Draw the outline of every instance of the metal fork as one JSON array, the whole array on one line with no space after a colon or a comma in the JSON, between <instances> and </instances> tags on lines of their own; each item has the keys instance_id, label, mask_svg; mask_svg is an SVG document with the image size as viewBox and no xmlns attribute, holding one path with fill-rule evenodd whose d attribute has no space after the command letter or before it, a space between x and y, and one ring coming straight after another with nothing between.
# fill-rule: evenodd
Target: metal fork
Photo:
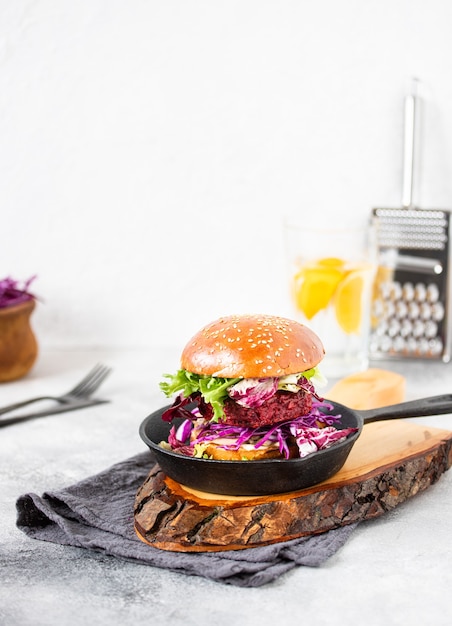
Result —
<instances>
[{"instance_id":1,"label":"metal fork","mask_svg":"<svg viewBox=\"0 0 452 626\"><path fill-rule=\"evenodd\" d=\"M92 399L91 396L99 387L105 379L111 372L112 369L99 363L73 388L64 394L57 396L46 395L32 398L3 407L0 411L0 415L29 405L44 400L53 400L57 402L59 406L27 415L3 419L0 420L0 427L28 419L53 414L106 402L106 400Z\"/></svg>"}]
</instances>

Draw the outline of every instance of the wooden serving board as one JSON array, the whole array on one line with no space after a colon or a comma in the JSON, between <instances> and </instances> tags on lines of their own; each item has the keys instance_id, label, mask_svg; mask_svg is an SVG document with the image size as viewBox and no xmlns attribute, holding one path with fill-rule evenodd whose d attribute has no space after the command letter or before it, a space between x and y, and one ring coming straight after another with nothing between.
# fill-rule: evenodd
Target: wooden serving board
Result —
<instances>
[{"instance_id":1,"label":"wooden serving board","mask_svg":"<svg viewBox=\"0 0 452 626\"><path fill-rule=\"evenodd\" d=\"M164 475L157 464L136 494L134 513L135 527L139 539L157 548L173 551L213 551L249 548L324 532L337 527L380 516L433 484L452 465L452 431L428 427L403 420L392 420L372 423L365 425L344 466L335 476L320 484L302 491L268 496L249 497L216 495L197 491L179 484Z\"/></svg>"}]
</instances>

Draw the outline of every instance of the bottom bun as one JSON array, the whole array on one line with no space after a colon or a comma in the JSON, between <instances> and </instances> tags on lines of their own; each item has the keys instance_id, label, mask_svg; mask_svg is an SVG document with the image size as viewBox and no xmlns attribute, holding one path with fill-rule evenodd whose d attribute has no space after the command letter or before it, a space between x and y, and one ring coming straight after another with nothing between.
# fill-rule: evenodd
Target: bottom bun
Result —
<instances>
[{"instance_id":1,"label":"bottom bun","mask_svg":"<svg viewBox=\"0 0 452 626\"><path fill-rule=\"evenodd\" d=\"M230 449L223 447L227 444L225 440L217 440L210 442L204 450L204 454L211 459L218 460L238 461L271 459L280 458L286 458L280 452L278 443L264 444L256 449L252 444L245 444L238 449ZM293 456L296 456L296 452L294 449ZM291 454L292 457L292 449Z\"/></svg>"}]
</instances>

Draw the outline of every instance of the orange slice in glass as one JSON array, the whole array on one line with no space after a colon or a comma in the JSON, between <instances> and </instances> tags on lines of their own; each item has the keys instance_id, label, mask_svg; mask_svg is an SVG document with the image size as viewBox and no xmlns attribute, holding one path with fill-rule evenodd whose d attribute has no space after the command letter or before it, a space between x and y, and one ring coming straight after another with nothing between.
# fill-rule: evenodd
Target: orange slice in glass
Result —
<instances>
[{"instance_id":1,"label":"orange slice in glass","mask_svg":"<svg viewBox=\"0 0 452 626\"><path fill-rule=\"evenodd\" d=\"M338 323L344 332L348 334L359 333L361 324L362 310L362 293L364 285L364 278L362 272L358 271L350 271L338 286L335 296L335 312Z\"/></svg>"},{"instance_id":2,"label":"orange slice in glass","mask_svg":"<svg viewBox=\"0 0 452 626\"><path fill-rule=\"evenodd\" d=\"M319 266L325 267L329 267L342 268L344 265L344 261L338 258L334 257L326 257L328 258L323 258L318 260L317 263Z\"/></svg>"},{"instance_id":3,"label":"orange slice in glass","mask_svg":"<svg viewBox=\"0 0 452 626\"><path fill-rule=\"evenodd\" d=\"M294 298L296 306L304 315L309 320L313 318L319 311L326 308L331 301L338 285L344 276L344 272L341 268L344 263L339 260L335 260L335 263L324 263L328 259L322 259L318 263L306 266L300 270L295 277L294 294Z\"/></svg>"}]
</instances>

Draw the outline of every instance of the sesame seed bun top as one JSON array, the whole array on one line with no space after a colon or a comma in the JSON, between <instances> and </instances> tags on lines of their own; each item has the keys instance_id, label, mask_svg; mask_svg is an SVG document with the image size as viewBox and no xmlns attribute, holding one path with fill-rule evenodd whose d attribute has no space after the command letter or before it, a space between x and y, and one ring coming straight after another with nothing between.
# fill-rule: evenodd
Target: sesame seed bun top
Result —
<instances>
[{"instance_id":1,"label":"sesame seed bun top","mask_svg":"<svg viewBox=\"0 0 452 626\"><path fill-rule=\"evenodd\" d=\"M280 377L286 375L305 371L317 365L324 356L324 348L319 338L312 330L293 320L270 315L232 315L221 318L206 325L186 344L181 356L181 368L196 374L228 378L240 377L245 378Z\"/></svg>"}]
</instances>

